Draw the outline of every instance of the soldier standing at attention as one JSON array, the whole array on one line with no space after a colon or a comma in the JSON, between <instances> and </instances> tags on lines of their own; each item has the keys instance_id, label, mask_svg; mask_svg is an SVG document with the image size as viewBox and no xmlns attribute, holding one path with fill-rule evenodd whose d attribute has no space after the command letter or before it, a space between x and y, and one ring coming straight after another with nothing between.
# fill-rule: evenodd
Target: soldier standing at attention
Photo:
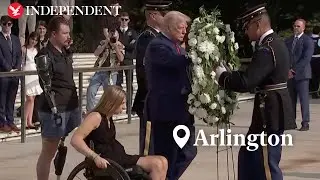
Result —
<instances>
[{"instance_id":1,"label":"soldier standing at attention","mask_svg":"<svg viewBox=\"0 0 320 180\"><path fill-rule=\"evenodd\" d=\"M263 132L268 135L263 138L269 137L272 134L279 136L283 134L285 130L295 129L296 127L290 96L287 88L288 74L290 67L290 55L285 44L271 28L270 21L267 11L264 6L265 4L254 7L243 14L239 19L243 21L245 32L251 41L256 41L256 49L253 55L251 63L245 72L237 71L227 72L225 67L220 66L215 69L217 79L220 85L225 88L233 91L245 93L255 89L256 91L252 120L249 130L247 135L252 134L260 134ZM283 180L282 172L279 166L282 150L281 143L281 137L279 137L280 141L275 147L270 145L264 146L260 145L258 149L254 151L250 151L244 146L240 148L238 159L238 180ZM260 142L260 137L259 135L256 142ZM275 142L275 137L271 141Z\"/></svg>"},{"instance_id":2,"label":"soldier standing at attention","mask_svg":"<svg viewBox=\"0 0 320 180\"><path fill-rule=\"evenodd\" d=\"M150 125L147 121L143 116L144 102L147 92L147 87L145 74L144 61L145 52L150 41L159 34L161 24L163 17L170 6L172 2L150 2L145 5L146 8L145 13L147 26L145 30L141 34L138 38L136 45L136 67L137 79L138 87L133 106L132 110L137 113L140 119L139 148L140 155L148 155L152 154L152 142L150 142L151 138L151 129ZM148 125L148 132L146 129L147 123Z\"/></svg>"}]
</instances>

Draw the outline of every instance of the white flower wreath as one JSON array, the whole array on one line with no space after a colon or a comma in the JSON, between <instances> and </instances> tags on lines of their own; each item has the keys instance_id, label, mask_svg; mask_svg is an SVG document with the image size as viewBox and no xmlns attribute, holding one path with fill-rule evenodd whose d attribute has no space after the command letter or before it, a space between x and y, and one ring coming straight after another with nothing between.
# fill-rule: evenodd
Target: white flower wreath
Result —
<instances>
[{"instance_id":1,"label":"white flower wreath","mask_svg":"<svg viewBox=\"0 0 320 180\"><path fill-rule=\"evenodd\" d=\"M200 7L200 17L193 20L188 37L188 43L189 47L188 54L192 61L192 91L189 95L188 100L189 108L189 112L194 115L196 119L204 120L211 125L230 124L230 117L237 106L238 102L238 94L234 92L222 89L215 79L215 73L213 70L222 63L226 64L232 70L233 70L239 67L239 59L237 55L238 44L235 40L235 33L231 30L230 26L223 23L219 18L220 14L220 10L213 10L209 15L203 7Z\"/></svg>"}]
</instances>

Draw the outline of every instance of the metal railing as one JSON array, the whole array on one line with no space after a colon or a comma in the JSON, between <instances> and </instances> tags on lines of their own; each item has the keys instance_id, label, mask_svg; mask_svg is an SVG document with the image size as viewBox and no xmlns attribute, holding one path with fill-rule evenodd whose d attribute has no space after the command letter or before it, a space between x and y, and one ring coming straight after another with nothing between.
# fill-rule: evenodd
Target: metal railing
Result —
<instances>
[{"instance_id":1,"label":"metal railing","mask_svg":"<svg viewBox=\"0 0 320 180\"><path fill-rule=\"evenodd\" d=\"M93 67L88 68L86 67L75 67L74 69L74 73L78 73L78 88L79 106L80 112L82 115L83 97L83 79L84 73L90 72L105 71L105 72L112 71L118 71L125 70L129 71L128 75L128 79L131 83L133 79L133 70L135 69L135 65L131 65L129 66L122 66L114 68L108 67L95 68ZM30 75L37 75L37 71L15 71L11 72L0 72L0 77L20 77L20 88L21 110L21 135L20 133L21 139L21 143L24 143L26 140L26 122L24 108L26 94L25 89L25 76ZM131 108L128 108L128 124L132 123L131 122L132 117ZM80 54L75 58L89 58L93 55L89 54ZM250 58L246 58L242 59L240 59L241 64L246 64L250 62ZM246 97L239 99L239 101L249 101L253 99L253 97ZM131 85L125 88L127 88L127 93L133 94L133 90ZM130 105L132 104L132 100L133 96L129 95L127 100Z\"/></svg>"},{"instance_id":2,"label":"metal railing","mask_svg":"<svg viewBox=\"0 0 320 180\"><path fill-rule=\"evenodd\" d=\"M90 72L95 72L102 71L106 72L113 71L123 71L121 70L129 71L128 76L128 82L132 82L133 78L132 75L135 68L135 65L129 65L131 66L110 67L103 67L97 68L93 67L89 68L74 68L74 73L78 73L79 78L78 81L79 85L78 89L79 104L80 113L82 114L82 109L83 101L82 103L83 91L83 73ZM25 91L25 76L30 75L37 75L37 71L14 71L10 72L0 72L0 77L20 77L21 82L20 85L21 107L21 143L24 143L26 139L26 122L24 108L26 92ZM133 94L132 91L133 91L132 86L128 86L127 89L127 94L129 93L128 99L127 100L130 105L132 104L132 96L129 94ZM132 123L131 122L132 115L131 114L131 108L128 108L128 124Z\"/></svg>"}]
</instances>

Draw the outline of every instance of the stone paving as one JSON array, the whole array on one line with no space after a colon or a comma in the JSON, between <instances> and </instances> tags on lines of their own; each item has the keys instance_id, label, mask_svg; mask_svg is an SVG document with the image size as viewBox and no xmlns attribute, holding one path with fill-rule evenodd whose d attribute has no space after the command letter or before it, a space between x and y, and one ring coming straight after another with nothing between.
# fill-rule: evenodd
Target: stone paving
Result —
<instances>
[{"instance_id":1,"label":"stone paving","mask_svg":"<svg viewBox=\"0 0 320 180\"><path fill-rule=\"evenodd\" d=\"M286 132L292 134L293 138L293 147L284 147L282 156L281 167L284 173L284 180L320 180L320 130L319 132L320 124L318 120L320 117L320 100L311 100L310 104L311 116L311 129L307 132L301 132L294 130ZM4 142L0 143L0 170L1 180L36 180L35 169L36 163L41 146L41 139L38 137L28 137L25 144L21 144L19 140ZM233 180L231 157L230 151L227 152L224 147L219 148L219 175L219 179L217 177L217 158L216 147L198 147L198 155L185 173L181 178L181 180ZM128 153L136 153L138 150L138 129L139 125L138 121L133 121L132 124L120 123L116 124L117 128L117 139L124 144ZM252 102L240 103L240 108L232 118L236 125L232 127L232 133L246 133L249 125L252 111ZM69 137L66 141L69 149L64 171L61 179L64 180L70 172L78 163L82 161L84 157L73 149L69 144ZM201 122L196 122L197 131L202 128L206 134L216 134L216 128L209 127ZM238 147L233 147L233 152L235 164L235 169L237 169L237 159ZM299 111L297 116L298 118L297 123L300 128L301 115ZM50 179L55 180L54 170L52 166ZM227 155L229 158L229 168L227 166ZM227 175L228 169L230 173L230 179Z\"/></svg>"}]
</instances>

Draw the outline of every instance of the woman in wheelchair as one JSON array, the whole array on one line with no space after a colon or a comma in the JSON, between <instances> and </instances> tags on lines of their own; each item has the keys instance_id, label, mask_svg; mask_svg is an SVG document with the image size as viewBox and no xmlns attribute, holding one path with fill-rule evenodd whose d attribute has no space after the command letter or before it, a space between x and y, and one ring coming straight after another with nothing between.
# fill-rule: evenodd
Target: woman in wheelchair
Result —
<instances>
[{"instance_id":1,"label":"woman in wheelchair","mask_svg":"<svg viewBox=\"0 0 320 180\"><path fill-rule=\"evenodd\" d=\"M75 132L71 140L71 144L76 150L84 155L88 158L92 159L98 168L108 168L108 161L104 158L108 158L116 162L125 168L128 168L137 165L141 167L144 171L148 172L152 180L165 180L168 166L166 158L159 156L150 156L130 155L126 154L124 147L115 139L116 133L115 126L112 119L113 115L121 113L125 109L126 103L125 97L126 97L125 93L119 86L108 86L105 90L98 104L86 117L82 123ZM88 142L92 141L94 145L94 151L88 147Z\"/></svg>"}]
</instances>

